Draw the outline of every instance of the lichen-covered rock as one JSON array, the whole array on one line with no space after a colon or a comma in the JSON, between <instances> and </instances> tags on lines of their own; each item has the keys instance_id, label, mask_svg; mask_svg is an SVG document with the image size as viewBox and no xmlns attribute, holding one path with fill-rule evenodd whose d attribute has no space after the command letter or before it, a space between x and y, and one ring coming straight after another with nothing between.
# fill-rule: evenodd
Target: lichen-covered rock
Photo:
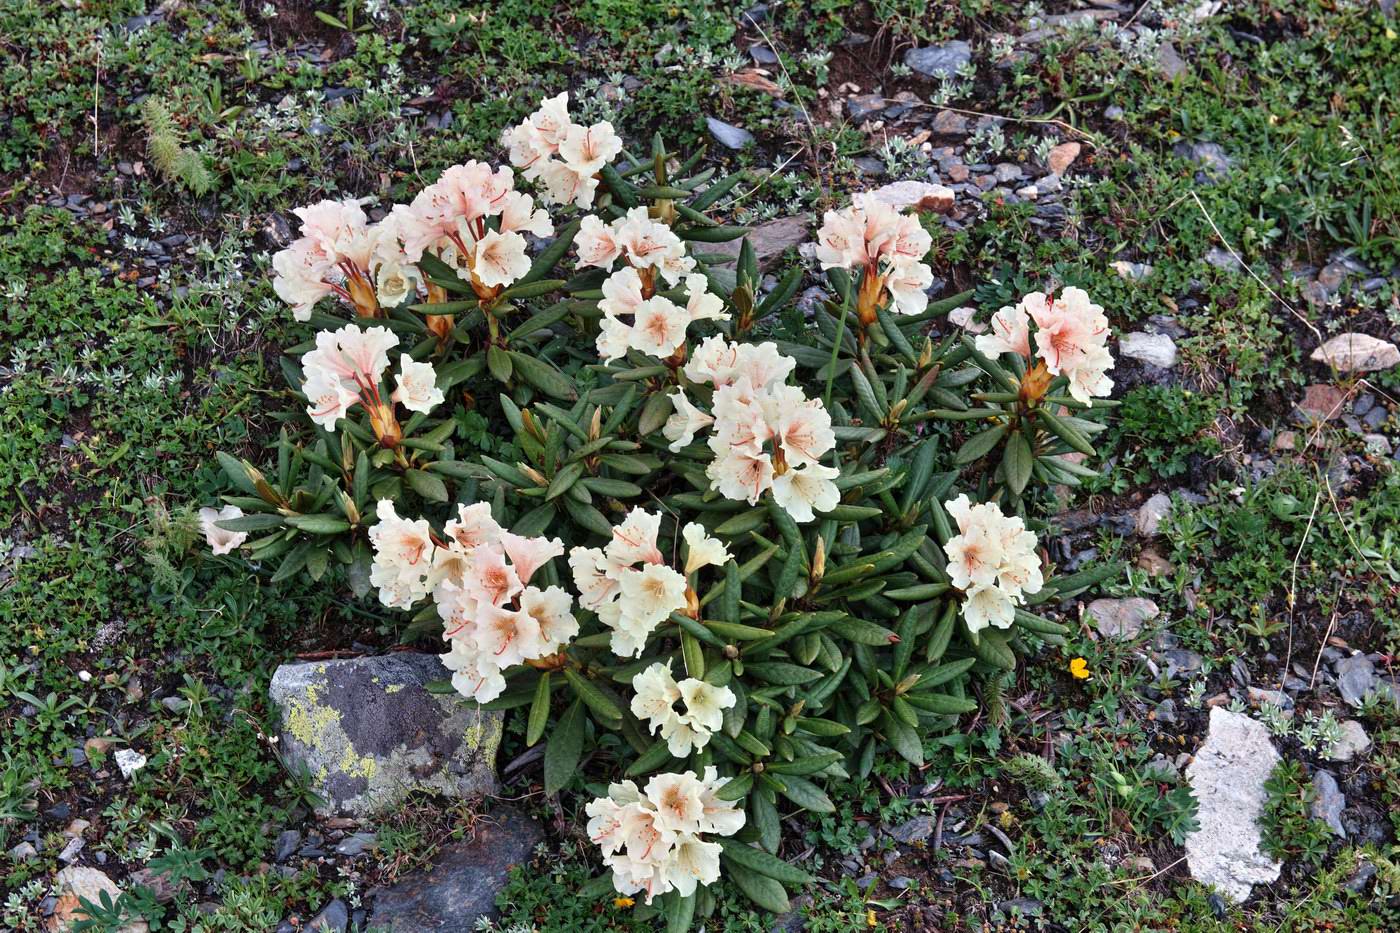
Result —
<instances>
[{"instance_id":1,"label":"lichen-covered rock","mask_svg":"<svg viewBox=\"0 0 1400 933\"><path fill-rule=\"evenodd\" d=\"M1254 884L1273 882L1278 879L1282 865L1260 850L1261 834L1258 821L1267 800L1264 784L1281 758L1272 745L1266 726L1246 716L1218 707L1211 710L1207 739L1187 769L1187 777L1198 804L1199 828L1185 838L1187 865L1193 878L1212 887L1236 903L1246 900Z\"/></svg>"},{"instance_id":2,"label":"lichen-covered rock","mask_svg":"<svg viewBox=\"0 0 1400 933\"><path fill-rule=\"evenodd\" d=\"M445 680L447 673L437 655L396 652L388 655L285 665L275 671L269 693L283 715L280 748L289 761L304 763L326 805L321 812L370 817L392 806L413 790L424 790L454 797L476 796L495 789L494 760L501 733L502 713L481 711L454 694L434 694L425 689L429 682Z\"/></svg>"}]
</instances>

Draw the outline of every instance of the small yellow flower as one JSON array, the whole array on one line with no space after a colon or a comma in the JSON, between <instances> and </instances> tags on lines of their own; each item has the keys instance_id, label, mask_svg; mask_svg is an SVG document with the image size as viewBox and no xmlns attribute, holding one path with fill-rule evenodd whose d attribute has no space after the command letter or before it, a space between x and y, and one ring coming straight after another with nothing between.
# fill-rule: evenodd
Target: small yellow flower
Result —
<instances>
[{"instance_id":1,"label":"small yellow flower","mask_svg":"<svg viewBox=\"0 0 1400 933\"><path fill-rule=\"evenodd\" d=\"M1086 659L1079 657L1075 657L1069 661L1068 669L1072 676L1077 679L1083 680L1087 679L1091 676Z\"/></svg>"},{"instance_id":2,"label":"small yellow flower","mask_svg":"<svg viewBox=\"0 0 1400 933\"><path fill-rule=\"evenodd\" d=\"M635 903L633 898L624 896L614 898L613 903L615 908L620 909L625 909L633 907Z\"/></svg>"},{"instance_id":3,"label":"small yellow flower","mask_svg":"<svg viewBox=\"0 0 1400 933\"><path fill-rule=\"evenodd\" d=\"M866 913L866 923L867 927L872 928L876 927L877 923L876 914L873 909L868 909Z\"/></svg>"}]
</instances>

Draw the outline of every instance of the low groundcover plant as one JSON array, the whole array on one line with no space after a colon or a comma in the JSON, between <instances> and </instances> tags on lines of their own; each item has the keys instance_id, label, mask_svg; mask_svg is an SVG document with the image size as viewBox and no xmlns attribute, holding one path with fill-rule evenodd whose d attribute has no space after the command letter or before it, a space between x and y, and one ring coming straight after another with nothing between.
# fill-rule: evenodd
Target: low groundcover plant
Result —
<instances>
[{"instance_id":1,"label":"low groundcover plant","mask_svg":"<svg viewBox=\"0 0 1400 933\"><path fill-rule=\"evenodd\" d=\"M826 216L815 245L830 295L799 328L781 324L806 271L795 266L765 290L748 243L733 257L704 250L745 233L710 217L740 176L717 179L654 141L649 158L630 155L610 125L577 126L561 94L502 138L514 168L467 162L371 222L358 201L326 201L300 211L301 237L272 259L277 294L316 331L282 361L306 416L280 435L271 473L220 453L235 491L200 516L214 553L238 552L279 581L305 572L411 614L401 637L439 645L452 690L488 708L522 711L525 743L544 741L544 790L590 789L587 832L608 869L600 883L643 898L680 930L715 909L711 886L723 873L761 907L787 910L787 889L812 878L783 859L784 811L830 812L829 784L866 773L886 750L922 766L927 741L978 708L979 687L1065 632L1030 609L1088 588L1096 575L1051 576L1039 548L1036 508L1048 488L1079 485L1111 380L1105 314L1079 289L1029 296L996 312L987 335L929 337L930 325L969 296L930 303L929 235L918 221L867 194ZM490 454L471 448L462 415L474 409L506 437Z\"/></svg>"}]
</instances>

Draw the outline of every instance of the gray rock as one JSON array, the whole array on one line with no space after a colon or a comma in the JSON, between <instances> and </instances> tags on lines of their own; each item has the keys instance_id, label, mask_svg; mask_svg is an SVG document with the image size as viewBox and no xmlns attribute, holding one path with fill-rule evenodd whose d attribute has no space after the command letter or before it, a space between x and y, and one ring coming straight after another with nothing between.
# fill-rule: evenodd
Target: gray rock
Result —
<instances>
[{"instance_id":1,"label":"gray rock","mask_svg":"<svg viewBox=\"0 0 1400 933\"><path fill-rule=\"evenodd\" d=\"M371 849L377 845L377 838L375 833L369 832L357 832L347 837L337 844L335 851L340 855L353 858L358 856Z\"/></svg>"},{"instance_id":2,"label":"gray rock","mask_svg":"<svg viewBox=\"0 0 1400 933\"><path fill-rule=\"evenodd\" d=\"M1141 332L1132 332L1121 336L1119 343L1119 353L1123 356L1141 361L1152 366L1164 369L1171 369L1177 363L1177 348L1173 339L1165 334L1152 334Z\"/></svg>"},{"instance_id":3,"label":"gray rock","mask_svg":"<svg viewBox=\"0 0 1400 933\"><path fill-rule=\"evenodd\" d=\"M966 117L953 111L947 110L941 110L935 116L930 126L931 131L936 134L945 135L966 135L968 124Z\"/></svg>"},{"instance_id":4,"label":"gray rock","mask_svg":"<svg viewBox=\"0 0 1400 933\"><path fill-rule=\"evenodd\" d=\"M309 923L307 929L313 933L344 933L349 921L347 905L338 898L333 900L314 918Z\"/></svg>"},{"instance_id":5,"label":"gray rock","mask_svg":"<svg viewBox=\"0 0 1400 933\"><path fill-rule=\"evenodd\" d=\"M1217 268L1230 271L1242 271L1242 266L1239 260L1230 252L1221 248L1213 246L1204 254L1204 260L1209 264Z\"/></svg>"},{"instance_id":6,"label":"gray rock","mask_svg":"<svg viewBox=\"0 0 1400 933\"><path fill-rule=\"evenodd\" d=\"M1159 531L1162 520L1169 514L1172 506L1172 501L1170 496L1164 493L1156 493L1140 506L1136 514L1135 524L1138 534L1147 537L1155 536Z\"/></svg>"},{"instance_id":7,"label":"gray rock","mask_svg":"<svg viewBox=\"0 0 1400 933\"><path fill-rule=\"evenodd\" d=\"M956 40L942 45L908 49L904 57L904 63L914 71L927 77L942 78L954 76L960 67L971 62L972 47L964 40Z\"/></svg>"},{"instance_id":8,"label":"gray rock","mask_svg":"<svg viewBox=\"0 0 1400 933\"><path fill-rule=\"evenodd\" d=\"M1346 831L1342 823L1341 816L1346 804L1346 800L1333 775L1325 771L1319 770L1314 773L1312 781L1315 793L1310 808L1311 817L1325 822L1338 837L1346 838Z\"/></svg>"},{"instance_id":9,"label":"gray rock","mask_svg":"<svg viewBox=\"0 0 1400 933\"><path fill-rule=\"evenodd\" d=\"M707 126L712 136L725 147L735 150L740 150L754 143L754 136L747 130L712 117L706 117Z\"/></svg>"},{"instance_id":10,"label":"gray rock","mask_svg":"<svg viewBox=\"0 0 1400 933\"><path fill-rule=\"evenodd\" d=\"M1314 350L1310 357L1314 361L1325 363L1341 372L1380 371L1400 365L1400 349L1394 344L1366 334L1353 332L1336 335Z\"/></svg>"},{"instance_id":11,"label":"gray rock","mask_svg":"<svg viewBox=\"0 0 1400 933\"><path fill-rule=\"evenodd\" d=\"M1174 145L1173 152L1180 157L1193 162L1219 175L1228 174L1233 164L1231 159L1220 144L1205 142L1194 142L1180 141Z\"/></svg>"},{"instance_id":12,"label":"gray rock","mask_svg":"<svg viewBox=\"0 0 1400 933\"><path fill-rule=\"evenodd\" d=\"M496 916L495 898L508 879L509 867L528 862L535 846L544 838L541 825L527 814L510 807L498 807L476 824L472 839L445 846L427 869L404 876L392 888L376 891L369 921L371 928L389 933L471 933L477 929L477 918Z\"/></svg>"},{"instance_id":13,"label":"gray rock","mask_svg":"<svg viewBox=\"0 0 1400 933\"><path fill-rule=\"evenodd\" d=\"M1156 62L1159 69L1169 80L1173 80L1188 70L1188 66L1182 59L1172 43L1166 41L1157 47Z\"/></svg>"},{"instance_id":14,"label":"gray rock","mask_svg":"<svg viewBox=\"0 0 1400 933\"><path fill-rule=\"evenodd\" d=\"M396 804L412 791L421 790L458 798L481 795L495 789L494 760L501 733L503 714L477 709L455 695L430 694L424 685L445 678L446 670L436 655L403 652L388 655L280 666L273 675L269 694L282 715L281 754L306 767L326 804L322 812L368 817Z\"/></svg>"},{"instance_id":15,"label":"gray rock","mask_svg":"<svg viewBox=\"0 0 1400 933\"><path fill-rule=\"evenodd\" d=\"M1155 720L1159 722L1171 724L1177 723L1178 719L1175 702L1171 699L1165 699L1158 704L1154 711Z\"/></svg>"},{"instance_id":16,"label":"gray rock","mask_svg":"<svg viewBox=\"0 0 1400 933\"><path fill-rule=\"evenodd\" d=\"M27 841L23 841L8 850L8 854L12 861L19 862L26 861L37 856L37 851L34 845Z\"/></svg>"},{"instance_id":17,"label":"gray rock","mask_svg":"<svg viewBox=\"0 0 1400 933\"><path fill-rule=\"evenodd\" d=\"M301 842L301 833L293 828L281 833L278 838L275 851L274 861L279 863L285 861L295 853Z\"/></svg>"},{"instance_id":18,"label":"gray rock","mask_svg":"<svg viewBox=\"0 0 1400 933\"><path fill-rule=\"evenodd\" d=\"M1005 183L1018 180L1022 178L1024 173L1021 167L1013 163L999 163L994 168L994 177L998 183Z\"/></svg>"},{"instance_id":19,"label":"gray rock","mask_svg":"<svg viewBox=\"0 0 1400 933\"><path fill-rule=\"evenodd\" d=\"M1186 857L1191 876L1238 903L1247 899L1254 884L1272 882L1278 879L1282 865L1261 852L1258 819L1266 803L1265 782L1280 759L1264 726L1249 717L1220 707L1211 709L1207 739L1187 769L1187 777L1198 804L1199 827L1185 839Z\"/></svg>"},{"instance_id":20,"label":"gray rock","mask_svg":"<svg viewBox=\"0 0 1400 933\"><path fill-rule=\"evenodd\" d=\"M1348 719L1340 723L1340 736L1327 751L1326 757L1333 761L1345 762L1350 761L1358 755L1364 754L1371 747L1371 741L1361 723L1355 720Z\"/></svg>"},{"instance_id":21,"label":"gray rock","mask_svg":"<svg viewBox=\"0 0 1400 933\"><path fill-rule=\"evenodd\" d=\"M1385 844L1390 839L1392 834L1390 821L1386 815L1376 808L1365 805L1353 805L1345 810L1342 815L1342 823L1352 844L1358 846Z\"/></svg>"},{"instance_id":22,"label":"gray rock","mask_svg":"<svg viewBox=\"0 0 1400 933\"><path fill-rule=\"evenodd\" d=\"M1365 654L1357 654L1338 661L1335 666L1337 674L1339 691L1344 701L1352 706L1360 706L1366 694L1370 691L1375 680L1374 664Z\"/></svg>"},{"instance_id":23,"label":"gray rock","mask_svg":"<svg viewBox=\"0 0 1400 933\"><path fill-rule=\"evenodd\" d=\"M935 817L928 815L915 817L897 826L887 830L888 834L900 843L911 845L925 841L933 834L935 826Z\"/></svg>"},{"instance_id":24,"label":"gray rock","mask_svg":"<svg viewBox=\"0 0 1400 933\"><path fill-rule=\"evenodd\" d=\"M870 94L847 98L846 105L848 114L854 121L862 121L886 109L886 100L882 94Z\"/></svg>"},{"instance_id":25,"label":"gray rock","mask_svg":"<svg viewBox=\"0 0 1400 933\"><path fill-rule=\"evenodd\" d=\"M813 217L809 214L799 214L766 222L752 229L746 237L754 249L755 256L761 269L766 268L789 248L802 245L810 240ZM743 238L722 243L706 244L706 252L729 255L737 259Z\"/></svg>"},{"instance_id":26,"label":"gray rock","mask_svg":"<svg viewBox=\"0 0 1400 933\"><path fill-rule=\"evenodd\" d=\"M1025 917L1032 917L1039 916L1044 908L1042 902L1029 898L1015 898L1000 902L996 909L998 913L1010 916L1019 915Z\"/></svg>"},{"instance_id":27,"label":"gray rock","mask_svg":"<svg viewBox=\"0 0 1400 933\"><path fill-rule=\"evenodd\" d=\"M767 46L762 44L754 44L748 47L749 54L757 64L766 65L778 64L779 60L778 56Z\"/></svg>"},{"instance_id":28,"label":"gray rock","mask_svg":"<svg viewBox=\"0 0 1400 933\"><path fill-rule=\"evenodd\" d=\"M1152 600L1141 597L1133 597L1124 599L1097 599L1088 606L1088 614L1092 616L1101 635L1111 638L1126 640L1136 637L1141 631L1143 624L1157 617L1161 611Z\"/></svg>"}]
</instances>

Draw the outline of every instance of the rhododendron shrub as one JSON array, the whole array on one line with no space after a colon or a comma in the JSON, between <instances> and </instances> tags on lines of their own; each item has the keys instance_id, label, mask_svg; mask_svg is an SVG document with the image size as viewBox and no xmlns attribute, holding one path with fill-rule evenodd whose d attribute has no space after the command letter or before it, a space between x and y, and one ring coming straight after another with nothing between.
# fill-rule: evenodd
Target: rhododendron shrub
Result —
<instances>
[{"instance_id":1,"label":"rhododendron shrub","mask_svg":"<svg viewBox=\"0 0 1400 933\"><path fill-rule=\"evenodd\" d=\"M612 126L575 124L562 94L504 134L505 166L479 160L452 167L396 205L330 200L298 212L302 237L272 259L275 291L311 329L283 362L296 406L266 471L223 453L219 458L236 489L199 515L215 554L240 554L276 581L298 575L350 587L409 642L442 656L444 691L521 716L526 745L544 744L538 778L545 792L607 786L586 808L605 886L662 909L675 930L714 910L714 882L727 877L759 905L780 911L809 874L784 860L789 814L831 811L830 784L869 773L882 754L923 765L930 741L978 709L979 689L1064 637L1036 608L1087 589L1100 574L1055 575L1042 517L1049 490L1081 483L1112 384L1106 313L1075 287L1009 296L987 285L989 328L974 340L944 318L972 292L930 301L929 235L918 218L863 195L829 212L815 236L815 264L781 270L764 284L752 247L713 252L745 231L721 224L723 199L741 177L716 178L653 141L649 157L632 156ZM792 305L803 281L820 283L825 300Z\"/></svg>"}]
</instances>

